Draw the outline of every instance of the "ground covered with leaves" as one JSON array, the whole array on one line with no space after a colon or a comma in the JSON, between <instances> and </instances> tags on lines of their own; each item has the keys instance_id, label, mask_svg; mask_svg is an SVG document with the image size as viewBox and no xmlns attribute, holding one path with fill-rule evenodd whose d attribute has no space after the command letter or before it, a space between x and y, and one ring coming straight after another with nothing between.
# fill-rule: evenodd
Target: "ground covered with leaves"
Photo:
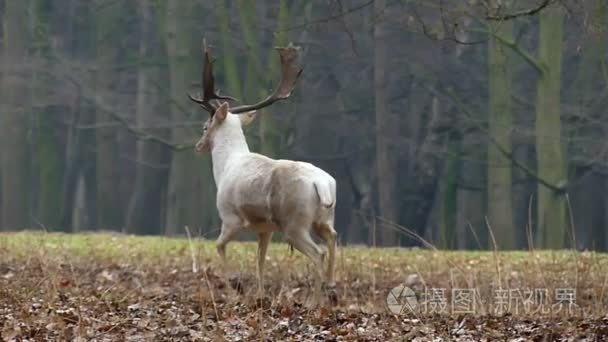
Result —
<instances>
[{"instance_id":1,"label":"ground covered with leaves","mask_svg":"<svg viewBox=\"0 0 608 342\"><path fill-rule=\"evenodd\" d=\"M305 305L313 277L313 270L306 259L297 252L291 254L285 244L274 243L268 252L265 298L257 297L255 277L255 243L233 243L227 248L231 266L226 270L220 266L213 242L195 240L101 234L70 235L39 233L0 234L0 341L49 340L94 341L177 341L322 340L377 341L400 340L435 341L506 340L510 341L605 340L608 335L608 256L599 253L566 251L557 252L537 251L500 253L490 252L449 252L414 249L379 249L360 247L340 247L337 266L339 303L332 307L328 301L314 310ZM240 277L231 281L226 274Z\"/></svg>"}]
</instances>

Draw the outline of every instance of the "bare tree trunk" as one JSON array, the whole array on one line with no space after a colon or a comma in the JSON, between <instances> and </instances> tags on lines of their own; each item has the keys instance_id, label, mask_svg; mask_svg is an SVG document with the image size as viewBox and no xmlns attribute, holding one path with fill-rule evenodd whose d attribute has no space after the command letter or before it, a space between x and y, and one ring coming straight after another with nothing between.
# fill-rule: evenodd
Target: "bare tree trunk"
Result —
<instances>
[{"instance_id":1,"label":"bare tree trunk","mask_svg":"<svg viewBox=\"0 0 608 342\"><path fill-rule=\"evenodd\" d=\"M42 70L50 70L52 66L51 59L51 45L54 39L52 33L59 29L60 25L52 19L56 13L65 9L66 3L61 4L57 2L52 4L47 0L37 0L30 2L30 12L34 19L30 21L32 28L31 32L37 32L33 52L36 62L40 64L42 68L33 71L30 91L37 102L32 112L34 121L35 143L32 147L31 160L36 164L32 169L36 182L36 191L31 193L34 216L39 223L48 229L55 230L64 230L68 228L61 224L63 201L57 198L62 192L66 162L66 155L71 156L72 148L72 130L68 129L66 133L60 123L62 119L76 116L69 103L61 103L53 98L53 85L55 80Z\"/></svg>"},{"instance_id":2,"label":"bare tree trunk","mask_svg":"<svg viewBox=\"0 0 608 342\"><path fill-rule=\"evenodd\" d=\"M272 158L279 158L283 153L281 146L281 140L282 136L280 124L272 114L271 109L264 109L266 115L259 115L260 125L259 124L261 140L260 152ZM278 34L275 37L274 46L285 46L287 43L287 31L283 30L289 25L289 9L288 5L289 1L285 0L280 0L278 17L277 22L277 30ZM267 77L265 77L264 88L269 88L271 84L275 81L280 72L277 53L270 54Z\"/></svg>"},{"instance_id":3,"label":"bare tree trunk","mask_svg":"<svg viewBox=\"0 0 608 342\"><path fill-rule=\"evenodd\" d=\"M2 145L2 160L0 164L2 179L1 191L2 204L0 228L9 230L26 228L29 222L28 215L28 182L27 178L28 144L27 140L29 91L27 77L24 71L24 63L27 58L27 52L28 32L27 28L28 18L28 3L24 1L9 1L5 3L3 65L7 71L3 74L1 95L2 101L3 122L0 124Z\"/></svg>"},{"instance_id":4,"label":"bare tree trunk","mask_svg":"<svg viewBox=\"0 0 608 342\"><path fill-rule=\"evenodd\" d=\"M96 148L97 152L96 167L97 187L96 191L97 197L96 201L97 207L97 228L117 230L122 228L123 216L118 188L120 179L119 175L117 133L117 129L113 127L101 127L96 130ZM98 69L96 75L96 92L111 94L116 81L116 75L111 69L117 58L117 49L114 38L118 35L119 20L121 8L120 4L102 2L104 6L99 6L97 13L97 41L96 48ZM101 111L96 112L96 122L107 122L112 121L110 115ZM114 96L103 96L107 100L113 100Z\"/></svg>"},{"instance_id":5,"label":"bare tree trunk","mask_svg":"<svg viewBox=\"0 0 608 342\"><path fill-rule=\"evenodd\" d=\"M471 142L480 137L475 137L471 139L465 136L463 139L460 163L457 200L456 211L455 247L459 249L482 248L481 242L475 240L475 234L470 231L485 229L484 217L485 207L483 182L485 178L484 169L481 163L482 156L479 154L481 147L479 143Z\"/></svg>"},{"instance_id":6,"label":"bare tree trunk","mask_svg":"<svg viewBox=\"0 0 608 342\"><path fill-rule=\"evenodd\" d=\"M569 192L571 208L573 213L572 221L574 224L573 228L569 223L567 236L573 238L572 233L573 231L576 244L574 247L578 249L594 249L596 250L602 246L601 236L603 236L605 209L606 206L604 197L605 193L603 188L605 180L603 176L595 174L589 174Z\"/></svg>"},{"instance_id":7,"label":"bare tree trunk","mask_svg":"<svg viewBox=\"0 0 608 342\"><path fill-rule=\"evenodd\" d=\"M604 251L608 250L608 200L604 197L603 214L603 224L601 228L602 236L601 234L598 242L601 246L601 250ZM608 192L608 177L604 176L603 179L603 183L601 187L604 195Z\"/></svg>"},{"instance_id":8,"label":"bare tree trunk","mask_svg":"<svg viewBox=\"0 0 608 342\"><path fill-rule=\"evenodd\" d=\"M441 214L439 224L439 248L450 249L454 249L457 243L456 236L456 231L458 215L458 190L459 168L460 142L450 136L447 148L447 154L443 169L443 174L439 181L440 183L438 196L439 195L441 199Z\"/></svg>"},{"instance_id":9,"label":"bare tree trunk","mask_svg":"<svg viewBox=\"0 0 608 342\"><path fill-rule=\"evenodd\" d=\"M222 51L222 56L221 61L224 67L224 76L226 80L227 92L238 99L242 99L241 84L240 84L236 57L233 46L233 37L230 28L231 15L228 12L226 0L217 0L216 5L217 13L216 17L220 24Z\"/></svg>"},{"instance_id":10,"label":"bare tree trunk","mask_svg":"<svg viewBox=\"0 0 608 342\"><path fill-rule=\"evenodd\" d=\"M128 232L133 233L158 234L160 230L160 192L162 185L160 177L162 173L160 166L162 162L160 145L138 139L136 143L136 165L135 186L130 198L126 214L125 227ZM137 74L136 113L136 125L141 127L151 126L159 121L156 114L160 95L155 92L155 88L151 84L160 83L160 71L158 66L152 66L140 65ZM158 55L159 39L158 33L154 28L157 21L151 7L151 3L146 0L138 0L138 7L141 31L140 35L139 56Z\"/></svg>"},{"instance_id":11,"label":"bare tree trunk","mask_svg":"<svg viewBox=\"0 0 608 342\"><path fill-rule=\"evenodd\" d=\"M438 227L441 222L441 208L442 204L440 200L443 189L442 182L437 181L443 177L443 171L438 166L437 155L442 153L445 147L444 139L442 132L444 124L441 114L439 98L435 96L431 99L430 110L430 117L428 127L428 133L421 144L419 153L420 155L417 167L418 178L422 184L420 186L420 191L423 199L427 200L425 211L428 213L425 219L424 230L418 233L424 234L424 238L428 241L437 241Z\"/></svg>"},{"instance_id":12,"label":"bare tree trunk","mask_svg":"<svg viewBox=\"0 0 608 342\"><path fill-rule=\"evenodd\" d=\"M80 217L80 223L76 226L72 218L75 207L75 199L80 176L84 169L94 167L95 158L91 158L94 150L94 134L87 130L77 129L78 125L91 125L95 123L94 107L79 94L75 94L75 98L66 104L67 110L62 107L57 110L59 117L54 120L67 122L65 131L61 131L62 138L58 141L63 150L62 172L56 177L60 179L61 188L49 195L50 199L59 203L60 211L58 212L60 229L68 231L76 231L90 228L95 225L96 221L89 221L95 216L90 214L94 209L88 201L78 204L85 212ZM74 0L53 3L53 17L52 21L53 30L59 30L59 41L65 42L62 46L69 57L93 63L94 59L95 28L93 15L95 9L88 5ZM93 179L92 186L86 182L83 189L86 196L94 195L95 180ZM81 47L75 42L84 42L88 42L85 47ZM63 112L69 113L66 120L62 120ZM42 3L49 4L50 0L38 0ZM55 39L48 38L49 47ZM60 131L53 131L57 136ZM59 193L60 201L56 200ZM52 86L47 84L47 88Z\"/></svg>"},{"instance_id":13,"label":"bare tree trunk","mask_svg":"<svg viewBox=\"0 0 608 342\"><path fill-rule=\"evenodd\" d=\"M599 250L603 248L605 205L604 176L589 169L591 165L586 165L572 159L566 159L577 185L570 187L569 198L573 215L571 219L574 224L573 228L567 221L567 236L571 239L573 230L577 249L590 249ZM608 28L608 19L607 15L608 4L604 1L597 1L596 5L591 8L592 12L583 32L584 34L581 40L582 55L578 64L578 74L573 86L575 90L573 96L579 105L579 111L584 120L600 122L606 119L606 112L590 110L590 105L597 97L597 93L594 88L605 81L605 75L602 71L607 48L606 35ZM584 142L580 144L580 137L585 135L599 137L594 128L601 130L600 125L592 125L596 127L584 127L568 134L570 140L569 149L575 156L582 150L584 154L593 158L595 153L603 148L602 144ZM576 127L579 115L572 116L566 115L564 123L569 127Z\"/></svg>"},{"instance_id":14,"label":"bare tree trunk","mask_svg":"<svg viewBox=\"0 0 608 342\"><path fill-rule=\"evenodd\" d=\"M215 188L211 171L210 156L198 156L191 150L173 152L169 175L169 183L167 192L166 221L164 229L166 234L171 235L184 232L184 226L188 226L192 229L208 229L213 222L216 215L214 200ZM190 29L193 9L191 2L178 0L169 0L167 4L166 29L166 37L170 79L170 93L172 98L171 111L172 120L176 123L183 122L187 116L182 109L199 110L196 106L192 106L185 95L191 82L198 79L200 74L195 63L202 58L202 46L199 37L180 33ZM195 141L197 137L191 128L175 127L171 131L172 141Z\"/></svg>"},{"instance_id":15,"label":"bare tree trunk","mask_svg":"<svg viewBox=\"0 0 608 342\"><path fill-rule=\"evenodd\" d=\"M388 108L386 66L387 62L386 53L387 49L386 42L385 24L380 14L385 10L385 0L379 0L374 2L374 13L375 17L374 32L374 88L376 127L376 164L378 195L379 211L380 216L389 221L396 222L397 216L394 194L395 182L395 169L393 160L391 159L390 144L394 136L392 132L394 128L391 121L391 115ZM380 244L385 246L390 245L399 244L398 236L394 230L386 228L381 231Z\"/></svg>"},{"instance_id":16,"label":"bare tree trunk","mask_svg":"<svg viewBox=\"0 0 608 342\"><path fill-rule=\"evenodd\" d=\"M485 171L483 164L486 158L485 151L481 142L481 132L475 131L463 133L462 127L470 124L468 119L458 121L459 115L453 115L454 127L459 127L458 135L450 144L460 143L460 151L458 151L458 174L456 202L452 207L456 212L450 214L456 216L452 234L454 238L454 248L459 249L467 249L471 247L483 248L472 230L485 229L484 215L485 211L484 191ZM471 55L470 45L460 44L455 47L454 55L455 59L464 60ZM463 19L462 25L462 31L459 35L459 39L463 41L470 41L470 26L474 24L473 19ZM459 81L463 86L468 83L473 84L471 77ZM478 112L472 120L484 120Z\"/></svg>"},{"instance_id":17,"label":"bare tree trunk","mask_svg":"<svg viewBox=\"0 0 608 342\"><path fill-rule=\"evenodd\" d=\"M562 127L560 114L561 100L560 94L561 88L562 49L564 10L559 4L542 11L540 16L539 60L543 68L538 82L536 124L536 143L538 176L551 184L558 185L567 183L567 167L564 147L561 136ZM540 247L549 248L562 248L564 244L566 225L566 204L564 194L539 183L538 188L538 230L537 235Z\"/></svg>"},{"instance_id":18,"label":"bare tree trunk","mask_svg":"<svg viewBox=\"0 0 608 342\"><path fill-rule=\"evenodd\" d=\"M4 51L4 16L6 11L4 9L4 3L0 0L0 56L4 56L5 52ZM4 193L2 187L3 183L2 178L3 166L2 168L3 160L3 155L4 149L3 140L0 135L0 194ZM4 126L5 114L6 107L5 109L0 102L0 133L3 133L2 127ZM4 196L0 195L0 231L3 231L2 225L3 221L2 214L3 211L2 206L3 197ZM3 77L4 69L5 65L0 63L0 85L4 84L3 81ZM4 98L0 93L0 100Z\"/></svg>"},{"instance_id":19,"label":"bare tree trunk","mask_svg":"<svg viewBox=\"0 0 608 342\"><path fill-rule=\"evenodd\" d=\"M488 124L490 137L505 151L511 154L512 148L511 134L512 128L511 71L510 62L512 53L511 49L500 42L497 38L491 37L489 41L488 53L489 75L489 113ZM488 219L500 249L516 249L517 237L513 222L512 195L512 172L511 161L491 143L488 144ZM503 39L512 40L513 21L497 22L491 29L493 33Z\"/></svg>"},{"instance_id":20,"label":"bare tree trunk","mask_svg":"<svg viewBox=\"0 0 608 342\"><path fill-rule=\"evenodd\" d=\"M72 207L70 221L72 225L72 232L79 232L85 227L89 224L86 206L86 187L84 177L84 175L80 174L76 177L75 183L73 199L72 200Z\"/></svg>"},{"instance_id":21,"label":"bare tree trunk","mask_svg":"<svg viewBox=\"0 0 608 342\"><path fill-rule=\"evenodd\" d=\"M258 32L256 29L258 23L256 3L246 0L238 0L238 9L239 13L241 30L246 44L248 53L247 58L247 70L244 79L244 86L242 90L242 95L245 103L252 103L258 100L258 96L260 92L260 79L262 75L258 74L262 71L260 51L260 44Z\"/></svg>"}]
</instances>

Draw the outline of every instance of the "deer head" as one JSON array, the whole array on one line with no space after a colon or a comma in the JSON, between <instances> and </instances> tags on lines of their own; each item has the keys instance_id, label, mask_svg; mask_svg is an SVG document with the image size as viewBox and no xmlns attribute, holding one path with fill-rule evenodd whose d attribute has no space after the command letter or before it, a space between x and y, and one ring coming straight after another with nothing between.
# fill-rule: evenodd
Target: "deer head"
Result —
<instances>
[{"instance_id":1,"label":"deer head","mask_svg":"<svg viewBox=\"0 0 608 342\"><path fill-rule=\"evenodd\" d=\"M215 82L213 70L213 62L211 54L211 50L207 45L205 40L203 40L203 50L204 64L202 76L202 96L196 97L190 94L187 96L193 101L197 103L210 114L209 118L204 122L202 135L196 145L196 152L209 153L214 145L217 132L221 130L222 125L228 121L237 123L240 129L250 123L255 119L257 110L269 106L278 101L286 99L290 96L295 86L296 82L303 70L295 65L295 61L297 58L297 48L290 45L285 48L276 48L280 56L281 70L281 78L279 84L274 91L265 99L257 103L250 105L243 105L230 108L227 101L236 101L234 97L220 95L218 90L215 89ZM226 118L237 115L237 118L232 118L229 120ZM220 104L221 99L225 101Z\"/></svg>"}]
</instances>

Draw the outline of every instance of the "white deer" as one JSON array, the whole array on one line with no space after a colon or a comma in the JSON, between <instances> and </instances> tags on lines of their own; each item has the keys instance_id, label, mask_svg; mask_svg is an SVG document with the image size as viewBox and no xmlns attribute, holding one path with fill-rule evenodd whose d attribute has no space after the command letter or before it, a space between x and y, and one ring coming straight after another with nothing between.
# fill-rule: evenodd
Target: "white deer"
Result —
<instances>
[{"instance_id":1,"label":"white deer","mask_svg":"<svg viewBox=\"0 0 608 342\"><path fill-rule=\"evenodd\" d=\"M203 135L195 146L198 153L211 153L214 179L217 187L217 208L222 222L220 235L217 240L217 252L226 265L226 245L240 233L247 231L257 233L258 237L257 272L258 289L262 294L264 265L266 254L273 232L278 231L283 233L287 242L313 261L315 268L315 285L311 305L318 305L321 292L325 251L316 244L311 237L312 230L327 244L328 262L325 277L332 301L336 300L335 283L336 232L334 228L336 197L336 183L333 177L321 169L309 163L287 160L276 160L250 151L242 129L256 118L256 110L270 105L275 102L289 97L302 70L293 64L298 55L295 47L278 48L281 64L281 82L271 95L259 103L230 108L227 102L219 104L219 100L235 100L227 96L220 96L214 87L213 64L208 47L203 42L205 63L203 69L202 98L189 95L191 100L201 105L210 115L203 125Z\"/></svg>"}]
</instances>

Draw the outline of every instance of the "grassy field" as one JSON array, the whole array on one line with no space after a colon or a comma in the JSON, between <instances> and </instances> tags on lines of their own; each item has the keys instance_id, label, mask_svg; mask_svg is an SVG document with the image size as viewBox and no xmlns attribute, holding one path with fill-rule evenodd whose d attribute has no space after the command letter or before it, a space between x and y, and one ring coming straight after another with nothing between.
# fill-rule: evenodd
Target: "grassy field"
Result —
<instances>
[{"instance_id":1,"label":"grassy field","mask_svg":"<svg viewBox=\"0 0 608 342\"><path fill-rule=\"evenodd\" d=\"M213 241L209 241L102 234L65 235L29 232L0 234L0 340L37 340L130 341L279 340L507 340L523 337L527 340L557 340L561 337L583 337L600 340L608 336L608 255L589 252L560 251L494 252L451 252L416 249L388 249L357 247L340 247L337 265L339 304L333 307L327 303L311 311L304 306L314 274L308 261L298 252L290 253L286 244L273 243L268 254L265 298L257 298L255 276L255 244L234 242L227 247L231 266L225 270L220 266ZM224 274L239 275L240 285L237 292Z\"/></svg>"}]
</instances>

